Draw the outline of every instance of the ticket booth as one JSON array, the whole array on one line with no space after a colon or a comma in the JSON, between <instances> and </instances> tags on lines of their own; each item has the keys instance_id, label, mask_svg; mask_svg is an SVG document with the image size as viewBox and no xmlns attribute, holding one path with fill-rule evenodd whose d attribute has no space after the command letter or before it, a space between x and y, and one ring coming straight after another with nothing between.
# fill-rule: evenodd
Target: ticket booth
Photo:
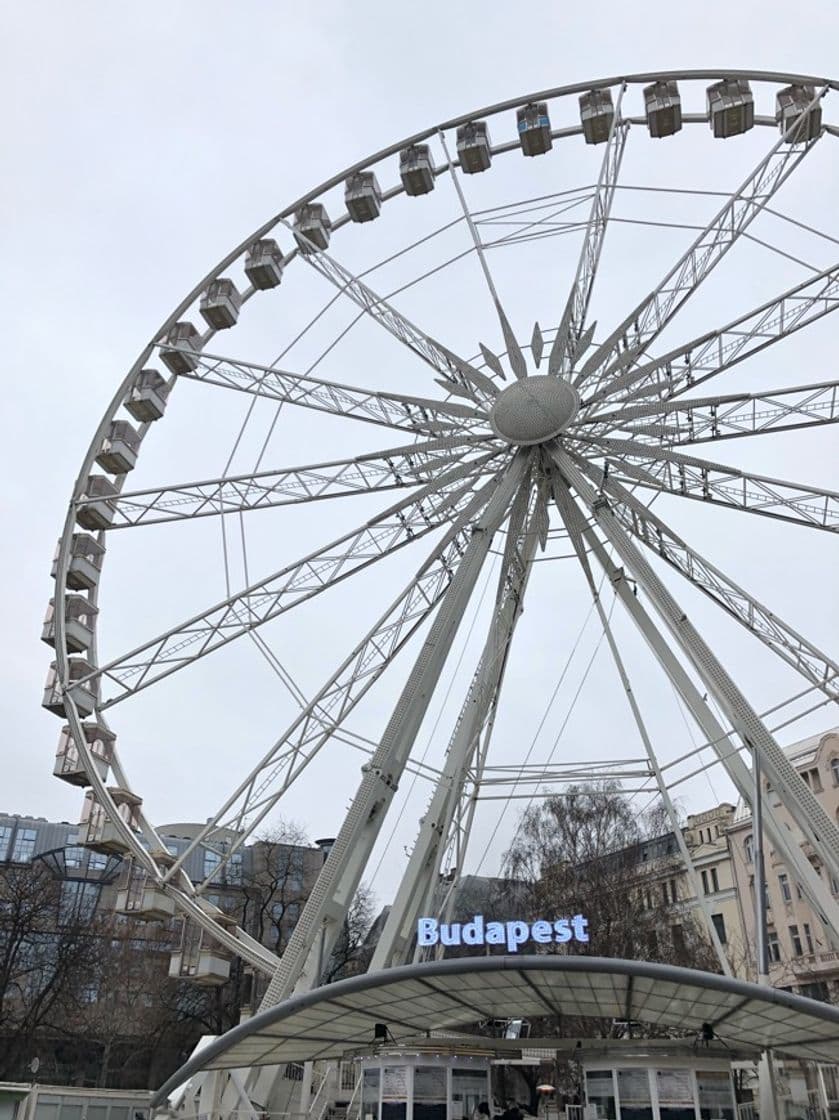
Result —
<instances>
[{"instance_id":1,"label":"ticket booth","mask_svg":"<svg viewBox=\"0 0 839 1120\"><path fill-rule=\"evenodd\" d=\"M664 1055L605 1057L582 1061L587 1115L598 1120L736 1120L737 1115L730 1060L724 1057L709 1057L696 1050L689 1054L668 1056Z\"/></svg>"},{"instance_id":2,"label":"ticket booth","mask_svg":"<svg viewBox=\"0 0 839 1120\"><path fill-rule=\"evenodd\" d=\"M479 1103L490 1102L490 1059L488 1054L469 1052L444 1054L439 1052L418 1053L393 1050L361 1059L361 1099L360 1120L470 1120Z\"/></svg>"}]
</instances>

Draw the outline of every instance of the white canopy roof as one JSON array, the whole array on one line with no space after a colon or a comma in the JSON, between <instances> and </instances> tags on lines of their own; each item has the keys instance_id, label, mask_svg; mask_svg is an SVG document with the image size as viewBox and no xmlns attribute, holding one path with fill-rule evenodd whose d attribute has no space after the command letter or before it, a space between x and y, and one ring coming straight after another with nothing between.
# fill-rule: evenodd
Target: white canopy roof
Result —
<instances>
[{"instance_id":1,"label":"white canopy roof","mask_svg":"<svg viewBox=\"0 0 839 1120\"><path fill-rule=\"evenodd\" d=\"M198 1070L242 1067L338 1057L373 1040L375 1023L384 1023L393 1041L416 1039L431 1031L462 1031L482 1020L515 1017L599 1017L650 1023L679 1032L699 1032L706 1023L729 1045L765 1048L807 1059L839 1061L839 1007L728 977L664 964L595 957L546 954L447 959L368 973L298 995L247 1020L213 1042L183 1066L157 1093L156 1104Z\"/></svg>"}]
</instances>

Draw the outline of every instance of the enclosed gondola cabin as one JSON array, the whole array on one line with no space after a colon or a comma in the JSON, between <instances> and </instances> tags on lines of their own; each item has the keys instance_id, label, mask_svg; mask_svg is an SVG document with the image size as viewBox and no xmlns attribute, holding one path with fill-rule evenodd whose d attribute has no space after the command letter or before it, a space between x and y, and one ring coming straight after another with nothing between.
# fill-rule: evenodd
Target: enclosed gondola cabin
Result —
<instances>
[{"instance_id":1,"label":"enclosed gondola cabin","mask_svg":"<svg viewBox=\"0 0 839 1120\"><path fill-rule=\"evenodd\" d=\"M360 171L348 177L345 184L345 203L350 217L353 222L362 223L371 221L378 217L381 211L382 193L374 173L369 171Z\"/></svg>"},{"instance_id":2,"label":"enclosed gondola cabin","mask_svg":"<svg viewBox=\"0 0 839 1120\"><path fill-rule=\"evenodd\" d=\"M149 875L145 870L128 861L121 874L117 886L114 908L117 913L144 921L165 921L174 916L175 909L174 901Z\"/></svg>"},{"instance_id":3,"label":"enclosed gondola cabin","mask_svg":"<svg viewBox=\"0 0 839 1120\"><path fill-rule=\"evenodd\" d=\"M86 533L74 533L71 540L66 578L66 586L73 590L90 590L97 586L106 549L95 538ZM59 540L51 570L52 578L58 578L58 558L61 545Z\"/></svg>"},{"instance_id":4,"label":"enclosed gondola cabin","mask_svg":"<svg viewBox=\"0 0 839 1120\"><path fill-rule=\"evenodd\" d=\"M491 143L487 123L478 121L466 124L457 129L457 149L460 166L464 173L469 174L479 173L488 169L492 163Z\"/></svg>"},{"instance_id":5,"label":"enclosed gondola cabin","mask_svg":"<svg viewBox=\"0 0 839 1120\"><path fill-rule=\"evenodd\" d=\"M796 143L814 140L820 134L822 122L822 113L821 102L816 100L816 91L812 85L791 85L779 91L776 97L776 121L782 135L787 135L788 142Z\"/></svg>"},{"instance_id":6,"label":"enclosed gondola cabin","mask_svg":"<svg viewBox=\"0 0 839 1120\"><path fill-rule=\"evenodd\" d=\"M294 225L294 235L301 253L306 254L313 252L318 249L327 250L331 234L331 221L324 206L319 203L311 203L302 206L297 212Z\"/></svg>"},{"instance_id":7,"label":"enclosed gondola cabin","mask_svg":"<svg viewBox=\"0 0 839 1120\"><path fill-rule=\"evenodd\" d=\"M241 305L241 296L232 280L225 278L217 278L211 282L201 299L199 309L202 316L209 326L215 330L221 330L233 327L237 322Z\"/></svg>"},{"instance_id":8,"label":"enclosed gondola cabin","mask_svg":"<svg viewBox=\"0 0 839 1120\"><path fill-rule=\"evenodd\" d=\"M184 921L179 950L173 952L170 959L169 976L176 979L186 979L201 986L213 987L225 983L230 977L230 955L227 950L212 939L195 923ZM223 915L220 924L224 924ZM220 920L217 914L215 920Z\"/></svg>"},{"instance_id":9,"label":"enclosed gondola cabin","mask_svg":"<svg viewBox=\"0 0 839 1120\"><path fill-rule=\"evenodd\" d=\"M610 89L598 89L584 94L579 98L581 123L586 143L593 145L605 142L609 139L614 118L614 108Z\"/></svg>"},{"instance_id":10,"label":"enclosed gondola cabin","mask_svg":"<svg viewBox=\"0 0 839 1120\"><path fill-rule=\"evenodd\" d=\"M283 270L283 255L276 241L272 239L261 239L252 244L245 259L244 271L251 285L258 290L267 290L277 287L281 282Z\"/></svg>"},{"instance_id":11,"label":"enclosed gondola cabin","mask_svg":"<svg viewBox=\"0 0 839 1120\"><path fill-rule=\"evenodd\" d=\"M82 657L73 656L68 659L68 674L69 686L78 714L83 718L92 714L98 700L98 679L86 681L82 684L77 683L88 677L94 672L94 668ZM58 679L57 662L52 662L49 668L43 696L42 705L46 710L62 717L66 715L63 689Z\"/></svg>"},{"instance_id":12,"label":"enclosed gondola cabin","mask_svg":"<svg viewBox=\"0 0 839 1120\"><path fill-rule=\"evenodd\" d=\"M755 116L753 95L748 81L741 79L725 79L708 87L707 92L707 104L710 126L715 138L728 138L745 132L753 128Z\"/></svg>"},{"instance_id":13,"label":"enclosed gondola cabin","mask_svg":"<svg viewBox=\"0 0 839 1120\"><path fill-rule=\"evenodd\" d=\"M110 819L102 805L95 798L91 790L86 793L80 824L82 826L80 842L82 846L103 854L127 855L130 851L130 847L120 827ZM139 834L142 799L130 791L121 787L110 787L108 791L114 801L119 818L131 832Z\"/></svg>"},{"instance_id":14,"label":"enclosed gondola cabin","mask_svg":"<svg viewBox=\"0 0 839 1120\"><path fill-rule=\"evenodd\" d=\"M647 124L650 136L654 138L661 138L671 136L683 128L681 101L676 81L664 80L649 85L643 90Z\"/></svg>"},{"instance_id":15,"label":"enclosed gondola cabin","mask_svg":"<svg viewBox=\"0 0 839 1120\"><path fill-rule=\"evenodd\" d=\"M161 352L161 359L174 374L182 374L190 372L196 369L198 365L198 356L202 345L201 334L191 322L181 321L173 325L167 335L166 340L167 347L175 347L179 349L170 349L164 348Z\"/></svg>"},{"instance_id":16,"label":"enclosed gondola cabin","mask_svg":"<svg viewBox=\"0 0 839 1120\"><path fill-rule=\"evenodd\" d=\"M416 144L403 149L399 154L399 170L402 183L406 193L412 196L419 196L428 193L434 189L435 183L434 167L429 146L424 144Z\"/></svg>"},{"instance_id":17,"label":"enclosed gondola cabin","mask_svg":"<svg viewBox=\"0 0 839 1120\"><path fill-rule=\"evenodd\" d=\"M139 435L132 425L126 421L115 420L111 422L107 433L102 442L96 461L99 466L110 474L117 475L124 474L133 469L136 464L140 441Z\"/></svg>"},{"instance_id":18,"label":"enclosed gondola cabin","mask_svg":"<svg viewBox=\"0 0 839 1120\"><path fill-rule=\"evenodd\" d=\"M166 381L156 369L143 369L137 375L123 405L134 419L142 423L151 423L163 417L169 393L169 387Z\"/></svg>"},{"instance_id":19,"label":"enclosed gondola cabin","mask_svg":"<svg viewBox=\"0 0 839 1120\"><path fill-rule=\"evenodd\" d=\"M114 520L115 508L112 500L117 494L117 490L111 480L102 475L90 475L87 481L84 492L80 495L76 510L76 521L82 528L97 531L107 529Z\"/></svg>"},{"instance_id":20,"label":"enclosed gondola cabin","mask_svg":"<svg viewBox=\"0 0 839 1120\"><path fill-rule=\"evenodd\" d=\"M535 156L546 153L552 148L551 126L546 102L538 102L525 105L517 110L517 128L521 149L525 156Z\"/></svg>"},{"instance_id":21,"label":"enclosed gondola cabin","mask_svg":"<svg viewBox=\"0 0 839 1120\"><path fill-rule=\"evenodd\" d=\"M55 758L54 775L69 784L80 787L88 787L93 784L73 738L69 725L65 725L61 731ZM113 732L98 723L84 723L82 727L97 774L104 782L107 778L116 738Z\"/></svg>"},{"instance_id":22,"label":"enclosed gondola cabin","mask_svg":"<svg viewBox=\"0 0 839 1120\"><path fill-rule=\"evenodd\" d=\"M69 594L64 597L64 642L67 650L76 653L86 652L93 644L95 619L98 612L96 607L85 596L78 594ZM50 598L42 630L42 641L54 648L56 631L55 618L55 598Z\"/></svg>"}]
</instances>

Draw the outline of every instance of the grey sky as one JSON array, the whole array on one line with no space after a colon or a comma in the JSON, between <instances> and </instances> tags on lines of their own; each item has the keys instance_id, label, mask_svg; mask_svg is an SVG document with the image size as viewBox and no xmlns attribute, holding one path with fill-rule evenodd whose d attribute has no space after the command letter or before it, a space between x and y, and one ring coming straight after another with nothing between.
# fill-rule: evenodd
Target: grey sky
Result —
<instances>
[{"instance_id":1,"label":"grey sky","mask_svg":"<svg viewBox=\"0 0 839 1120\"><path fill-rule=\"evenodd\" d=\"M445 3L229 4L205 0L174 4L38 3L5 6L0 61L4 98L2 201L3 305L7 326L3 413L5 648L0 700L5 723L2 810L75 820L80 797L50 777L59 723L38 706L49 655L37 638L50 591L49 564L78 466L104 407L142 346L196 280L253 227L340 168L442 118L541 88L622 72L724 66L838 75L839 8L821 0L797 12L781 0L720 5ZM126 766L154 821L205 817L293 711L263 664L249 651L222 661L188 686L182 673L118 722ZM764 595L815 641L829 645L835 634L835 558L819 535L694 508L673 515L711 555ZM217 530L204 526L182 546L164 526L137 553L121 539L108 558L102 606L120 649L224 595ZM588 609L579 577L561 594L540 570L537 584L567 625L557 649L539 611L524 617L521 660L511 663L511 715L497 729L510 759L521 756L515 734L528 745L557 671ZM196 386L172 405L173 442L161 441L141 483L208 477L221 470L243 412L243 402L200 404ZM319 606L305 620L271 631L285 660L310 688L334 662L331 637L342 650L361 632ZM811 438L733 454L717 446L709 457L750 464L773 473L838 488L828 440ZM357 780L358 756L316 776L287 812L318 835L335 831ZM602 755L622 755L623 708L605 679L582 697L571 724L577 747L585 747L588 728ZM674 702L623 626L629 649L637 656L652 723L671 756L691 746ZM709 624L764 706L792 682L763 677L746 644L722 624ZM290 518L299 543L323 541L373 511L362 499L359 507ZM707 305L716 323L781 288L757 274L732 272L731 283L744 286ZM809 182L810 218L836 236L836 157L822 166L823 190ZM274 520L254 527L253 561L266 573L290 542L274 538ZM718 182L729 186L773 140L759 129ZM534 314L525 284L508 290L518 329L528 337ZM272 311L264 309L253 326L254 356L274 354ZM813 381L834 378L823 330L804 355L814 363ZM305 462L315 436L307 426L270 465ZM414 557L392 576L364 580L365 596L396 588L420 561ZM679 181L716 172L687 143ZM626 257L608 297L614 307L643 260ZM728 787L715 777L713 787L693 784L687 805L701 807ZM309 462L332 458L342 437L331 427ZM381 342L366 332L350 352L357 366ZM386 709L384 696L357 728L371 734ZM416 816L406 817L392 852L412 840ZM568 247L557 297L563 300L575 254ZM837 722L824 712L801 725L801 734ZM375 884L383 895L393 889L396 863ZM452 327L476 349L472 320ZM583 666L597 633L589 627L579 654ZM773 357L771 384L783 384L783 361ZM433 742L448 738L451 705ZM414 812L421 811L428 793L415 790ZM217 342L220 353L235 352L231 337ZM550 323L549 299L534 311ZM630 286L624 308L644 294ZM357 603L346 602L347 619L355 623ZM391 442L374 431L371 449ZM405 302L423 311L425 295ZM390 234L377 232L381 256Z\"/></svg>"}]
</instances>

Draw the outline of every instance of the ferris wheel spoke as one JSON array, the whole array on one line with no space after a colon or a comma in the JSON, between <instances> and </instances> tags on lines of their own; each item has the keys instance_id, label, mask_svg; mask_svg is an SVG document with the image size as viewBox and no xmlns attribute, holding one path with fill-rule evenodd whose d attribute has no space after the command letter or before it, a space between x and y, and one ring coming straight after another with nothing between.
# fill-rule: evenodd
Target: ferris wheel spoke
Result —
<instances>
[{"instance_id":1,"label":"ferris wheel spoke","mask_svg":"<svg viewBox=\"0 0 839 1120\"><path fill-rule=\"evenodd\" d=\"M645 351L773 197L819 139L800 141L793 139L797 125L791 125L661 281L614 330L585 364L579 373L578 384L582 392L597 391L602 385L607 388L614 377ZM818 100L826 89L819 92Z\"/></svg>"},{"instance_id":2,"label":"ferris wheel spoke","mask_svg":"<svg viewBox=\"0 0 839 1120\"><path fill-rule=\"evenodd\" d=\"M722 328L697 337L662 356L618 376L587 399L589 413L599 401L617 397L622 405L647 397L666 399L680 395L816 321L839 307L839 265L835 265L741 316ZM596 423L605 418L596 414L590 418Z\"/></svg>"},{"instance_id":3,"label":"ferris wheel spoke","mask_svg":"<svg viewBox=\"0 0 839 1120\"><path fill-rule=\"evenodd\" d=\"M737 584L682 539L662 520L612 477L606 477L599 467L572 453L575 464L588 476L598 489L614 499L610 508L614 516L632 536L658 555L792 667L804 678L834 700L839 701L839 665Z\"/></svg>"},{"instance_id":4,"label":"ferris wheel spoke","mask_svg":"<svg viewBox=\"0 0 839 1120\"><path fill-rule=\"evenodd\" d=\"M676 452L668 448L659 448L630 441L602 438L595 443L608 459L610 475L660 492L702 501L828 531L839 531L839 493L758 475Z\"/></svg>"},{"instance_id":5,"label":"ferris wheel spoke","mask_svg":"<svg viewBox=\"0 0 839 1120\"><path fill-rule=\"evenodd\" d=\"M101 667L78 682L82 687L97 679L106 679L116 686L116 694L100 705L103 710L181 669L399 550L413 540L447 524L468 503L479 470L501 452L490 452L478 459L458 466L356 529L257 583Z\"/></svg>"},{"instance_id":6,"label":"ferris wheel spoke","mask_svg":"<svg viewBox=\"0 0 839 1120\"><path fill-rule=\"evenodd\" d=\"M300 254L302 259L360 307L362 311L436 371L444 383L458 385L466 391L476 404L484 403L496 395L497 389L491 379L410 321L360 279L334 258L285 222L306 250Z\"/></svg>"},{"instance_id":7,"label":"ferris wheel spoke","mask_svg":"<svg viewBox=\"0 0 839 1120\"><path fill-rule=\"evenodd\" d=\"M373 970L405 963L416 931L416 920L434 904L434 893L439 884L440 861L448 846L455 841L451 833L459 826L458 812L482 734L496 706L516 625L523 609L523 602L535 552L539 542L545 495L543 486L536 493L535 501L531 501L533 490L528 476L522 483L511 512L504 563L499 577L497 602L486 641L459 714L446 752L443 772L424 817L405 872L369 966ZM466 837L459 836L463 856Z\"/></svg>"},{"instance_id":8,"label":"ferris wheel spoke","mask_svg":"<svg viewBox=\"0 0 839 1120\"><path fill-rule=\"evenodd\" d=\"M215 386L239 391L276 401L428 436L444 434L462 427L486 428L487 424L481 413L472 406L450 401L444 402L395 393L367 390L253 363L212 355L194 355L197 367L179 376Z\"/></svg>"},{"instance_id":9,"label":"ferris wheel spoke","mask_svg":"<svg viewBox=\"0 0 839 1120\"><path fill-rule=\"evenodd\" d=\"M471 536L471 524L491 498L495 482L480 487L404 590L255 767L172 866L166 877L174 877L195 847L211 841L214 832L232 828L237 832L237 844L244 843L325 745L329 743L370 688L391 665L400 651L430 616L442 598ZM228 849L219 855L229 859L234 851Z\"/></svg>"},{"instance_id":10,"label":"ferris wheel spoke","mask_svg":"<svg viewBox=\"0 0 839 1120\"><path fill-rule=\"evenodd\" d=\"M288 504L304 503L423 485L454 464L465 462L468 453L486 449L485 443L477 437L461 436L439 438L353 458L299 467L171 485L143 491L121 492L111 500L116 516L108 530L256 510ZM79 509L93 499L82 499L77 504Z\"/></svg>"},{"instance_id":11,"label":"ferris wheel spoke","mask_svg":"<svg viewBox=\"0 0 839 1120\"><path fill-rule=\"evenodd\" d=\"M602 424L621 429L633 437L673 445L684 445L827 425L839 421L839 381L804 386L692 399L675 398L657 403L632 406L582 422L596 430Z\"/></svg>"},{"instance_id":12,"label":"ferris wheel spoke","mask_svg":"<svg viewBox=\"0 0 839 1120\"><path fill-rule=\"evenodd\" d=\"M490 271L475 220L468 206L464 192L446 143L444 131L440 128L439 137L462 212L471 236L486 283L498 318L505 344L507 356L514 374L517 378L521 379L527 376L527 364L520 346L503 307ZM498 376L505 380L505 375L497 359L493 362L490 351L490 366Z\"/></svg>"},{"instance_id":13,"label":"ferris wheel spoke","mask_svg":"<svg viewBox=\"0 0 839 1120\"><path fill-rule=\"evenodd\" d=\"M574 279L549 357L548 373L563 375L579 360L585 348L580 344L586 323L587 315L617 184L629 127L621 115L621 104L626 87L625 82L620 88L587 223L582 247Z\"/></svg>"}]
</instances>

